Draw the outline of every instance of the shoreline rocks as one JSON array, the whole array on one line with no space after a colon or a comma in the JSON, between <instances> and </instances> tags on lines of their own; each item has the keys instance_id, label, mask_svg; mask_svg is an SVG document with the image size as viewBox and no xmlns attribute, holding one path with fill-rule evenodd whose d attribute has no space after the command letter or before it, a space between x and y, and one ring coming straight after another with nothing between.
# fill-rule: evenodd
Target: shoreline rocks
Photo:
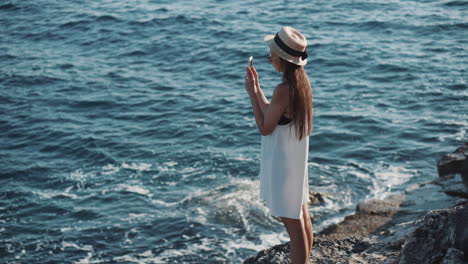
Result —
<instances>
[{"instance_id":1,"label":"shoreline rocks","mask_svg":"<svg viewBox=\"0 0 468 264\"><path fill-rule=\"evenodd\" d=\"M468 262L468 258L468 225L468 201L465 200L460 202L453 207L448 209L444 209L434 210L429 212L421 218L417 219L413 224L414 228L413 232L406 238L401 250L398 263L404 264L421 263L439 263L445 261L457 260L451 263L463 263L464 256ZM448 251L450 251L450 255L446 257Z\"/></svg>"},{"instance_id":2,"label":"shoreline rocks","mask_svg":"<svg viewBox=\"0 0 468 264\"><path fill-rule=\"evenodd\" d=\"M435 179L432 183L440 185L445 192L450 195L459 197L468 198L468 142L463 146L458 148L452 153L447 153L443 155L437 164L439 178ZM461 177L461 181L458 180L458 175Z\"/></svg>"},{"instance_id":3,"label":"shoreline rocks","mask_svg":"<svg viewBox=\"0 0 468 264\"><path fill-rule=\"evenodd\" d=\"M317 234L317 236L327 239L341 239L349 236L366 237L378 230L378 228L391 221L393 216L397 213L400 205L404 201L405 195L403 194L396 194L390 196L383 200L374 199L365 201L357 205L355 214L346 216L342 222L335 224L329 226Z\"/></svg>"},{"instance_id":4,"label":"shoreline rocks","mask_svg":"<svg viewBox=\"0 0 468 264\"><path fill-rule=\"evenodd\" d=\"M395 263L404 264L422 263L445 264L468 264L468 198L468 191L464 180L457 178L458 174L468 176L465 165L467 160L465 155L468 151L468 142L462 147L457 149L455 157L452 162L447 158L455 155L444 155L439 163L446 167L438 172L450 172L432 181L410 185L403 193L394 194L382 200L369 200L358 203L355 214L347 216L341 223L331 225L315 235L310 263L378 263L391 264ZM247 264L256 263L290 263L290 252L289 241L261 251L243 262ZM324 201L319 198L327 196L314 193L311 203L320 203ZM464 154L465 160L461 159L460 152ZM447 166L452 166L449 170Z\"/></svg>"},{"instance_id":5,"label":"shoreline rocks","mask_svg":"<svg viewBox=\"0 0 468 264\"><path fill-rule=\"evenodd\" d=\"M337 236L315 234L310 263L327 264L343 263L352 264L357 263L410 264L419 263L436 264L440 263L461 264L468 264L468 200L461 200L451 208L432 210L412 221L397 224L389 228L380 234L372 234L368 236L350 235L341 234ZM287 242L261 251L256 255L245 260L243 264L259 263L263 264L272 263L290 263L290 244Z\"/></svg>"},{"instance_id":6,"label":"shoreline rocks","mask_svg":"<svg viewBox=\"0 0 468 264\"><path fill-rule=\"evenodd\" d=\"M465 187L468 187L468 141L463 146L458 148L452 153L448 153L444 154L438 162L437 166L439 177L443 177L449 175L460 174L463 180Z\"/></svg>"}]
</instances>

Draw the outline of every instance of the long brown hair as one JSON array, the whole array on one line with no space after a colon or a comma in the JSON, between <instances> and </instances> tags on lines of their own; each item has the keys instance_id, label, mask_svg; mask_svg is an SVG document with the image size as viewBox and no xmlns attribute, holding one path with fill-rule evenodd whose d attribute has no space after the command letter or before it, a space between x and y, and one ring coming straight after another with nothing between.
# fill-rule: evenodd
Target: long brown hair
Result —
<instances>
[{"instance_id":1,"label":"long brown hair","mask_svg":"<svg viewBox=\"0 0 468 264\"><path fill-rule=\"evenodd\" d=\"M313 113L312 94L312 90L309 79L303 67L289 62L281 58L280 57L281 65L281 69L283 70L283 74L282 78L283 84L287 85L290 90L289 107L291 111L291 117L296 128L296 134L299 140L306 136L311 134L312 130Z\"/></svg>"}]
</instances>

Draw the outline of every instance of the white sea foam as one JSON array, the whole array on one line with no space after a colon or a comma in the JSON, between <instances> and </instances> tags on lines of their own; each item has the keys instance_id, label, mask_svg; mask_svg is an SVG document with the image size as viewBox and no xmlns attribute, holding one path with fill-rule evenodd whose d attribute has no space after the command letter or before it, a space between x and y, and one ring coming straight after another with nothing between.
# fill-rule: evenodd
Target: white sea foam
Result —
<instances>
[{"instance_id":1,"label":"white sea foam","mask_svg":"<svg viewBox=\"0 0 468 264\"><path fill-rule=\"evenodd\" d=\"M93 258L93 254L92 252L88 252L86 257L83 258L78 261L72 263L77 264L93 264L107 262L109 261L99 259L91 260L92 256Z\"/></svg>"},{"instance_id":2,"label":"white sea foam","mask_svg":"<svg viewBox=\"0 0 468 264\"><path fill-rule=\"evenodd\" d=\"M313 214L328 215L329 218L314 227L316 230L320 230L331 224L335 224L343 220L344 216L341 215L340 211L347 208L351 211L354 210L357 201L353 191L354 186L350 185L344 185L338 181L346 181L346 177L350 175L354 176L365 184L368 183L368 194L364 197L357 197L359 201L370 199L382 199L393 193L396 188L405 184L419 172L413 169L409 169L400 165L387 164L383 162L377 163L352 165L354 166L344 165L343 166L335 165L331 166L308 162L309 167L313 167L325 172L323 175L317 175L311 176L320 179L322 185L318 186L311 185L311 190L332 194L333 198L325 198L325 203L311 206L310 209Z\"/></svg>"},{"instance_id":3,"label":"white sea foam","mask_svg":"<svg viewBox=\"0 0 468 264\"><path fill-rule=\"evenodd\" d=\"M339 223L343 221L345 217L343 216L339 216L335 217L332 217L327 219L319 224L320 225L314 226L314 229L318 231L323 229L333 224L335 224Z\"/></svg>"},{"instance_id":4,"label":"white sea foam","mask_svg":"<svg viewBox=\"0 0 468 264\"><path fill-rule=\"evenodd\" d=\"M191 243L187 244L187 249L169 249L162 251L156 258L152 255L147 259L140 259L141 262L136 263L170 263L170 260L178 257L194 255L199 254L204 251L211 251L213 250L212 246L218 242L214 238L208 238L204 237L195 243ZM216 263L219 261L221 263L225 262L227 258L223 258L219 259L212 259L210 260Z\"/></svg>"},{"instance_id":5,"label":"white sea foam","mask_svg":"<svg viewBox=\"0 0 468 264\"><path fill-rule=\"evenodd\" d=\"M22 249L19 253L18 255L15 255L15 259L20 259L24 256L26 255L26 250L24 249Z\"/></svg>"},{"instance_id":6,"label":"white sea foam","mask_svg":"<svg viewBox=\"0 0 468 264\"><path fill-rule=\"evenodd\" d=\"M270 222L277 222L267 214L267 209L258 197L259 184L258 180L232 178L231 182L214 189L205 189L197 190L181 201L182 204L189 203L188 208L191 213L192 220L203 224L211 223L223 224L228 226L241 227L249 231L251 227L249 217L260 217L265 218L265 226Z\"/></svg>"},{"instance_id":7,"label":"white sea foam","mask_svg":"<svg viewBox=\"0 0 468 264\"><path fill-rule=\"evenodd\" d=\"M307 163L309 167L313 166L316 167L323 166L320 164L312 162L309 162Z\"/></svg>"},{"instance_id":8,"label":"white sea foam","mask_svg":"<svg viewBox=\"0 0 468 264\"><path fill-rule=\"evenodd\" d=\"M133 263L141 264L158 263L168 263L159 259L161 258L159 258L154 256L154 254L149 250L135 256L126 255L124 256L114 258L114 260L123 261Z\"/></svg>"},{"instance_id":9,"label":"white sea foam","mask_svg":"<svg viewBox=\"0 0 468 264\"><path fill-rule=\"evenodd\" d=\"M164 162L161 164L168 167L172 167L178 164L178 163L174 161L169 161L171 162Z\"/></svg>"},{"instance_id":10,"label":"white sea foam","mask_svg":"<svg viewBox=\"0 0 468 264\"><path fill-rule=\"evenodd\" d=\"M372 177L368 174L360 172L359 171L349 170L348 172L353 175L354 175L359 178L362 179L367 180L371 178Z\"/></svg>"},{"instance_id":11,"label":"white sea foam","mask_svg":"<svg viewBox=\"0 0 468 264\"><path fill-rule=\"evenodd\" d=\"M62 227L64 228L60 228L60 230L62 233L73 230L75 228L69 227Z\"/></svg>"},{"instance_id":12,"label":"white sea foam","mask_svg":"<svg viewBox=\"0 0 468 264\"><path fill-rule=\"evenodd\" d=\"M148 250L140 254L138 255L144 257L149 257L153 256L153 254L151 250Z\"/></svg>"},{"instance_id":13,"label":"white sea foam","mask_svg":"<svg viewBox=\"0 0 468 264\"><path fill-rule=\"evenodd\" d=\"M150 198L153 196L151 192L143 187L141 186L124 184L119 184L115 189L114 187L113 191L124 191L131 192L149 197Z\"/></svg>"},{"instance_id":14,"label":"white sea foam","mask_svg":"<svg viewBox=\"0 0 468 264\"><path fill-rule=\"evenodd\" d=\"M115 166L112 164L108 164L104 166L103 165L101 174L106 175L112 175L120 171L120 167L119 166Z\"/></svg>"},{"instance_id":15,"label":"white sea foam","mask_svg":"<svg viewBox=\"0 0 468 264\"><path fill-rule=\"evenodd\" d=\"M48 199L52 199L56 198L60 196L67 197L75 200L88 198L89 197L93 196L95 194L92 194L80 196L71 192L75 186L68 186L64 191L50 190L36 191L32 191L32 193L40 197L38 198L47 200Z\"/></svg>"},{"instance_id":16,"label":"white sea foam","mask_svg":"<svg viewBox=\"0 0 468 264\"><path fill-rule=\"evenodd\" d=\"M93 172L85 173L81 168L71 172L69 176L70 180L77 182L76 186L74 186L78 189L82 189L84 186L88 177L94 177L96 176L95 172Z\"/></svg>"},{"instance_id":17,"label":"white sea foam","mask_svg":"<svg viewBox=\"0 0 468 264\"><path fill-rule=\"evenodd\" d=\"M148 171L152 168L153 165L148 163L142 163L130 162L128 163L124 162L119 165L109 164L106 165L101 168L101 174L104 175L112 175L118 172L122 169L127 169L137 171L137 172ZM167 163L166 166L174 166L170 163Z\"/></svg>"},{"instance_id":18,"label":"white sea foam","mask_svg":"<svg viewBox=\"0 0 468 264\"><path fill-rule=\"evenodd\" d=\"M161 257L154 257L153 255L149 256L137 256L123 255L125 256L115 257L114 256L113 260L118 262L121 263L121 262L126 263L149 264L149 263L153 264L168 263L160 258Z\"/></svg>"},{"instance_id":19,"label":"white sea foam","mask_svg":"<svg viewBox=\"0 0 468 264\"><path fill-rule=\"evenodd\" d=\"M135 213L130 213L128 214L129 218L130 219L134 219L143 218L148 216L148 214L144 213L137 214Z\"/></svg>"},{"instance_id":20,"label":"white sea foam","mask_svg":"<svg viewBox=\"0 0 468 264\"><path fill-rule=\"evenodd\" d=\"M245 157L243 154L240 154L236 156L231 156L225 157L229 160L247 161L254 161L254 159Z\"/></svg>"},{"instance_id":21,"label":"white sea foam","mask_svg":"<svg viewBox=\"0 0 468 264\"><path fill-rule=\"evenodd\" d=\"M163 200L152 199L151 202L154 204L161 205L167 207L174 206L178 204L178 202L171 202L173 203L163 201Z\"/></svg>"},{"instance_id":22,"label":"white sea foam","mask_svg":"<svg viewBox=\"0 0 468 264\"><path fill-rule=\"evenodd\" d=\"M156 166L159 171L161 172L176 171L176 167L175 169L174 165L168 165L164 163L160 165L158 165Z\"/></svg>"},{"instance_id":23,"label":"white sea foam","mask_svg":"<svg viewBox=\"0 0 468 264\"><path fill-rule=\"evenodd\" d=\"M287 242L290 240L285 228L284 231L280 232L265 233L259 235L261 243L257 244L251 241L244 237L235 240L231 240L221 245L228 255L235 255L239 249L249 249L257 252L273 246Z\"/></svg>"},{"instance_id":24,"label":"white sea foam","mask_svg":"<svg viewBox=\"0 0 468 264\"><path fill-rule=\"evenodd\" d=\"M103 260L99 259L91 260L94 254L94 249L92 245L86 245L80 246L74 242L70 242L62 241L61 246L61 250L64 251L68 248L72 248L80 250L87 252L87 255L83 258L77 261L73 262L75 264L90 264L106 262Z\"/></svg>"},{"instance_id":25,"label":"white sea foam","mask_svg":"<svg viewBox=\"0 0 468 264\"><path fill-rule=\"evenodd\" d=\"M227 260L234 262L241 262L245 256L236 255L236 252L248 249L254 251L258 251L289 240L289 238L281 223L269 213L267 208L259 198L259 181L249 179L231 178L230 182L213 189L201 189L194 192L184 199L180 204L185 204L189 212L188 217L191 222L197 222L209 228L217 229L221 227L222 231L226 233L227 240L221 244L212 241L216 238L202 238L201 242L191 243L186 250L174 250L170 249L163 252L158 258L162 261L168 261L177 254L186 255L196 254L202 251L213 251L212 244L218 244L222 248L223 256L217 261L224 262ZM253 232L258 232L258 228L270 230L260 235L260 242L255 242L244 236L238 237L239 230L246 233ZM281 232L273 231L278 229L278 227L282 230Z\"/></svg>"},{"instance_id":26,"label":"white sea foam","mask_svg":"<svg viewBox=\"0 0 468 264\"><path fill-rule=\"evenodd\" d=\"M443 142L444 141L448 139L453 139L461 141L465 141L468 140L467 132L468 128L468 127L463 127L465 128L461 128L457 133L453 134L447 134L438 136L439 141Z\"/></svg>"},{"instance_id":27,"label":"white sea foam","mask_svg":"<svg viewBox=\"0 0 468 264\"><path fill-rule=\"evenodd\" d=\"M400 186L407 182L416 175L418 171L414 169L407 169L403 167L394 165L390 165L380 162L378 166L374 171L374 177L372 179L373 188L371 190L370 198L382 199L386 197L390 193L394 187Z\"/></svg>"},{"instance_id":28,"label":"white sea foam","mask_svg":"<svg viewBox=\"0 0 468 264\"><path fill-rule=\"evenodd\" d=\"M123 162L121 166L122 168L134 170L139 171L149 171L152 166L152 164L142 163L134 163L136 162L127 163Z\"/></svg>"},{"instance_id":29,"label":"white sea foam","mask_svg":"<svg viewBox=\"0 0 468 264\"><path fill-rule=\"evenodd\" d=\"M61 250L65 250L67 248L73 248L85 251L93 252L94 250L92 246L93 245L86 245L80 246L73 242L69 242L63 241L62 240L61 247L62 245Z\"/></svg>"},{"instance_id":30,"label":"white sea foam","mask_svg":"<svg viewBox=\"0 0 468 264\"><path fill-rule=\"evenodd\" d=\"M143 219L144 220L150 218L151 218L151 216L145 213L129 213L127 218L123 219L129 222L138 222Z\"/></svg>"},{"instance_id":31,"label":"white sea foam","mask_svg":"<svg viewBox=\"0 0 468 264\"><path fill-rule=\"evenodd\" d=\"M59 196L63 196L68 197L74 199L78 199L83 198L75 194L73 194L66 192L49 191L45 192L37 191L32 191L32 192L40 197L40 199L51 199Z\"/></svg>"},{"instance_id":32,"label":"white sea foam","mask_svg":"<svg viewBox=\"0 0 468 264\"><path fill-rule=\"evenodd\" d=\"M184 179L190 177L190 176L198 174L205 171L205 169L192 167L186 167L180 170L180 174L182 175L182 179Z\"/></svg>"}]
</instances>

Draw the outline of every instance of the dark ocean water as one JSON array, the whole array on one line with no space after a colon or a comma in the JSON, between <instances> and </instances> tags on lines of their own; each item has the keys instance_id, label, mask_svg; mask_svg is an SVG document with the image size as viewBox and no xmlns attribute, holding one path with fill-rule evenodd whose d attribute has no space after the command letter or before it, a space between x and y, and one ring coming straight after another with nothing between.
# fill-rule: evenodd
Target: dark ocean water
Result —
<instances>
[{"instance_id":1,"label":"dark ocean water","mask_svg":"<svg viewBox=\"0 0 468 264\"><path fill-rule=\"evenodd\" d=\"M468 138L468 73L468 6L466 1L278 1L195 1L90 1L0 0L0 263L237 263L261 249L289 240L283 225L271 215L258 198L260 139L242 80L249 55L253 55L263 88L269 97L280 77L267 62L268 51L262 40L264 35L276 33L283 24L297 27L309 40L309 64L305 67L312 81L314 99L314 131L310 139L309 182L311 190L330 193L334 196L322 206L311 207L316 232L352 213L358 201L400 191L410 184L436 178L436 161L442 152L452 151Z\"/></svg>"}]
</instances>

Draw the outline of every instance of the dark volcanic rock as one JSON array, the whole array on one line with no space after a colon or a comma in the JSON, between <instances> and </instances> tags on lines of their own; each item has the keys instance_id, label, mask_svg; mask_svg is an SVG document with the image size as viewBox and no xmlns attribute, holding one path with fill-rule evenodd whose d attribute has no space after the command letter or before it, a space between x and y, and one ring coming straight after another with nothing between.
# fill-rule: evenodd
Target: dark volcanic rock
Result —
<instances>
[{"instance_id":1,"label":"dark volcanic rock","mask_svg":"<svg viewBox=\"0 0 468 264\"><path fill-rule=\"evenodd\" d=\"M320 204L324 203L326 198L332 198L332 195L324 193L317 192L311 191L309 193L309 201L311 205Z\"/></svg>"},{"instance_id":2,"label":"dark volcanic rock","mask_svg":"<svg viewBox=\"0 0 468 264\"><path fill-rule=\"evenodd\" d=\"M453 248L449 248L443 259L440 263L441 264L463 264L468 262L464 262L464 259L463 252L457 249Z\"/></svg>"},{"instance_id":3,"label":"dark volcanic rock","mask_svg":"<svg viewBox=\"0 0 468 264\"><path fill-rule=\"evenodd\" d=\"M382 200L368 200L357 205L355 214L348 216L340 223L332 225L314 235L314 241L310 259L310 263L324 264L339 263L355 264L359 263L400 264L420 263L429 264L468 264L468 199L459 200L454 206L457 197L468 198L468 187L461 182L468 183L468 142L453 153L445 155L438 164L438 169L440 177L432 181L414 184L408 187L403 194L392 195ZM260 251L256 256L248 258L244 263L290 263L290 246L289 242ZM323 203L327 197L323 194L311 192L311 204ZM464 181L457 177L459 173Z\"/></svg>"},{"instance_id":4,"label":"dark volcanic rock","mask_svg":"<svg viewBox=\"0 0 468 264\"><path fill-rule=\"evenodd\" d=\"M468 214L468 201L464 201L457 206L449 209L443 209L431 211L421 218L415 221L415 229L408 237L405 242L401 251L399 264L428 263L426 264L440 263L444 258L450 248L454 248L460 251L464 251L463 243L467 241L466 235L468 230L468 220L466 217Z\"/></svg>"},{"instance_id":5,"label":"dark volcanic rock","mask_svg":"<svg viewBox=\"0 0 468 264\"><path fill-rule=\"evenodd\" d=\"M468 200L467 202L466 200L461 202L457 205L462 206L464 206L464 209L460 210L459 214L457 216L456 214L455 225L455 248L460 249L464 254L465 260L467 260L468 262Z\"/></svg>"},{"instance_id":6,"label":"dark volcanic rock","mask_svg":"<svg viewBox=\"0 0 468 264\"><path fill-rule=\"evenodd\" d=\"M387 229L384 235L371 235L367 237L357 236L347 232L347 235L319 234L315 236L310 259L310 263L325 264L345 263L350 264L361 263L404 264L423 263L468 264L463 258L468 256L468 200L462 200L449 209L441 209L433 210L419 217L415 220L395 225ZM290 246L289 242L260 251L256 256L248 258L244 263L290 263ZM367 212L381 212L381 210L365 209L366 214L360 214L373 216ZM368 208L364 205L359 208ZM394 213L388 210L389 214Z\"/></svg>"},{"instance_id":7,"label":"dark volcanic rock","mask_svg":"<svg viewBox=\"0 0 468 264\"><path fill-rule=\"evenodd\" d=\"M465 146L460 147L452 153L448 153L443 155L441 159L439 160L437 165L438 171L440 177L453 174L461 174L464 183L468 188L468 142L463 145Z\"/></svg>"},{"instance_id":8,"label":"dark volcanic rock","mask_svg":"<svg viewBox=\"0 0 468 264\"><path fill-rule=\"evenodd\" d=\"M311 262L314 263L332 264L339 263L348 263L343 261L347 259L353 258L353 256L363 252L372 246L376 242L368 238L361 238L352 236L343 239L335 240L330 240L318 238L314 239L313 245L313 249L311 253ZM244 264L258 263L265 264L279 263L284 264L291 263L290 249L289 242L283 244L277 245L271 248L260 251L256 256L248 258L244 262Z\"/></svg>"},{"instance_id":9,"label":"dark volcanic rock","mask_svg":"<svg viewBox=\"0 0 468 264\"><path fill-rule=\"evenodd\" d=\"M454 153L448 153L444 155L438 162L438 166L439 178L434 180L432 183L440 185L447 194L461 197L468 198L468 143L465 143L462 147L458 148ZM460 181L458 175L462 176Z\"/></svg>"},{"instance_id":10,"label":"dark volcanic rock","mask_svg":"<svg viewBox=\"0 0 468 264\"><path fill-rule=\"evenodd\" d=\"M257 253L257 255L247 259L242 263L247 264L260 264L283 263L291 263L290 247L290 243L288 241L287 243L276 245L270 248L268 248ZM315 244L315 239L314 242Z\"/></svg>"},{"instance_id":11,"label":"dark volcanic rock","mask_svg":"<svg viewBox=\"0 0 468 264\"><path fill-rule=\"evenodd\" d=\"M446 193L453 196L457 196L461 197L468 198L468 188L457 175L448 175L450 176L440 177L431 182L434 184L440 185L445 193Z\"/></svg>"}]
</instances>

